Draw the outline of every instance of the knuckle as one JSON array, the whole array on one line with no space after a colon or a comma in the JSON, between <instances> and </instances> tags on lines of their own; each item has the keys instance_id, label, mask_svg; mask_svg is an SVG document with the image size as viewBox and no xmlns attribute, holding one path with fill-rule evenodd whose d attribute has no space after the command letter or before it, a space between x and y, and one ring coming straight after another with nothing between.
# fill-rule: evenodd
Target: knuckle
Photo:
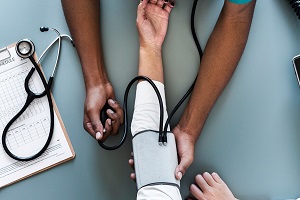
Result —
<instances>
[{"instance_id":1,"label":"knuckle","mask_svg":"<svg viewBox=\"0 0 300 200\"><path fill-rule=\"evenodd\" d=\"M97 129L100 125L100 123L95 121L91 123L93 129Z\"/></svg>"},{"instance_id":2,"label":"knuckle","mask_svg":"<svg viewBox=\"0 0 300 200\"><path fill-rule=\"evenodd\" d=\"M91 113L93 112L93 107L86 107L86 110L85 111L88 116L92 114Z\"/></svg>"}]
</instances>

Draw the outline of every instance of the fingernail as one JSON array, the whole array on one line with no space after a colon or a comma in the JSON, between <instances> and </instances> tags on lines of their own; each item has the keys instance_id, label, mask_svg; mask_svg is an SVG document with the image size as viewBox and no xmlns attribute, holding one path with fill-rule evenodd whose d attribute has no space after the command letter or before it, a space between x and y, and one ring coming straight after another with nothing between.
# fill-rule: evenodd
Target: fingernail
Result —
<instances>
[{"instance_id":1,"label":"fingernail","mask_svg":"<svg viewBox=\"0 0 300 200\"><path fill-rule=\"evenodd\" d=\"M106 129L104 128L103 130L103 134L106 133Z\"/></svg>"},{"instance_id":2,"label":"fingernail","mask_svg":"<svg viewBox=\"0 0 300 200\"><path fill-rule=\"evenodd\" d=\"M100 132L97 132L96 135L96 139L98 140L102 139L100 138L102 137Z\"/></svg>"},{"instance_id":3,"label":"fingernail","mask_svg":"<svg viewBox=\"0 0 300 200\"><path fill-rule=\"evenodd\" d=\"M111 127L112 121L111 123L111 119L108 119L107 123L108 121L108 125L110 125Z\"/></svg>"},{"instance_id":4,"label":"fingernail","mask_svg":"<svg viewBox=\"0 0 300 200\"><path fill-rule=\"evenodd\" d=\"M107 101L111 104L114 104L116 102L112 99L110 99Z\"/></svg>"},{"instance_id":5,"label":"fingernail","mask_svg":"<svg viewBox=\"0 0 300 200\"><path fill-rule=\"evenodd\" d=\"M177 180L181 180L183 175L181 174L183 173L179 172L177 174L179 179Z\"/></svg>"},{"instance_id":6,"label":"fingernail","mask_svg":"<svg viewBox=\"0 0 300 200\"><path fill-rule=\"evenodd\" d=\"M107 110L109 114L110 113L113 114L114 113L113 110L109 109Z\"/></svg>"}]
</instances>

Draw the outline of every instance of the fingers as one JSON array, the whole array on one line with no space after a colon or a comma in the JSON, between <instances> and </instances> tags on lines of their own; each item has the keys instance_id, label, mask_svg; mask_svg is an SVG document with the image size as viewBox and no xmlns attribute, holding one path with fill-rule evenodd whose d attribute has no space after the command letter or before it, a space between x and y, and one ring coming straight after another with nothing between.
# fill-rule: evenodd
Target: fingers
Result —
<instances>
[{"instance_id":1,"label":"fingers","mask_svg":"<svg viewBox=\"0 0 300 200\"><path fill-rule=\"evenodd\" d=\"M129 160L129 164L133 170L135 170L134 167L134 161L133 156L133 152L131 152L131 158ZM136 177L135 173L131 173L130 176L130 178L134 181L136 181Z\"/></svg>"},{"instance_id":2,"label":"fingers","mask_svg":"<svg viewBox=\"0 0 300 200\"><path fill-rule=\"evenodd\" d=\"M134 171L134 160L133 159L129 159L129 164Z\"/></svg>"},{"instance_id":3,"label":"fingers","mask_svg":"<svg viewBox=\"0 0 300 200\"><path fill-rule=\"evenodd\" d=\"M202 175L199 174L195 177L195 181L197 185L193 184L190 186L190 190L194 197L195 197L200 200L205 199L205 191L209 191L210 188L216 183L212 176L212 175L207 172L206 172Z\"/></svg>"},{"instance_id":4,"label":"fingers","mask_svg":"<svg viewBox=\"0 0 300 200\"><path fill-rule=\"evenodd\" d=\"M116 114L116 116L115 116L116 118L111 118L114 122L114 119L118 119L119 123L122 124L124 123L124 116L122 107L120 106L118 102L111 99L110 100L109 98L108 103L114 110Z\"/></svg>"},{"instance_id":5,"label":"fingers","mask_svg":"<svg viewBox=\"0 0 300 200\"><path fill-rule=\"evenodd\" d=\"M212 175L213 179L218 183L221 184L225 184L225 183L220 177L217 173L213 172Z\"/></svg>"},{"instance_id":6,"label":"fingers","mask_svg":"<svg viewBox=\"0 0 300 200\"><path fill-rule=\"evenodd\" d=\"M202 175L205 180L209 186L213 186L217 183L216 182L211 174L207 172L204 172L206 173L202 173L204 174Z\"/></svg>"},{"instance_id":7,"label":"fingers","mask_svg":"<svg viewBox=\"0 0 300 200\"><path fill-rule=\"evenodd\" d=\"M139 5L138 4L137 15L137 23L138 23L144 20L145 18L145 8L147 4L147 1L145 0L146 1L141 1Z\"/></svg>"},{"instance_id":8,"label":"fingers","mask_svg":"<svg viewBox=\"0 0 300 200\"><path fill-rule=\"evenodd\" d=\"M111 134L115 135L119 132L119 128L124 122L124 117L123 110L119 104L115 101L111 99L109 99L108 102L109 106L113 109L107 109L106 111L108 118L105 123L105 129L104 140Z\"/></svg>"},{"instance_id":9,"label":"fingers","mask_svg":"<svg viewBox=\"0 0 300 200\"><path fill-rule=\"evenodd\" d=\"M134 155L132 151L131 154L131 158L129 160L129 164L133 170L135 170L134 165Z\"/></svg>"},{"instance_id":10,"label":"fingers","mask_svg":"<svg viewBox=\"0 0 300 200\"><path fill-rule=\"evenodd\" d=\"M84 127L87 132L93 137L97 139L99 141L100 139L103 143L108 137L108 136L112 134L115 135L119 132L119 128L124 122L124 117L123 110L119 104L115 101L109 98L108 102L109 106L113 109L108 109L105 111L107 114L108 118L103 125L101 124L99 110L91 106L91 108L86 107L84 118Z\"/></svg>"},{"instance_id":11,"label":"fingers","mask_svg":"<svg viewBox=\"0 0 300 200\"><path fill-rule=\"evenodd\" d=\"M158 0L148 0L148 3L151 3L156 4Z\"/></svg>"},{"instance_id":12,"label":"fingers","mask_svg":"<svg viewBox=\"0 0 300 200\"><path fill-rule=\"evenodd\" d=\"M147 3L156 4L160 7L165 10L169 13L170 13L172 9L175 5L175 2L171 0L142 0L139 5L138 8L138 19L143 19L145 15L145 9L147 5Z\"/></svg>"},{"instance_id":13,"label":"fingers","mask_svg":"<svg viewBox=\"0 0 300 200\"><path fill-rule=\"evenodd\" d=\"M193 183L190 187L190 191L194 197L200 200L205 199L204 196L203 192L194 184Z\"/></svg>"},{"instance_id":14,"label":"fingers","mask_svg":"<svg viewBox=\"0 0 300 200\"><path fill-rule=\"evenodd\" d=\"M101 140L103 136L103 127L100 121L100 117L99 113L97 109L90 109L92 110L87 110L87 111L84 116L84 125L83 123L84 128L90 135L98 140Z\"/></svg>"},{"instance_id":15,"label":"fingers","mask_svg":"<svg viewBox=\"0 0 300 200\"><path fill-rule=\"evenodd\" d=\"M197 176L196 174L195 180L196 184L200 187L202 191L205 190L206 190L210 187L208 183L207 183L205 178L202 175L198 174ZM204 175L206 173L202 174Z\"/></svg>"},{"instance_id":16,"label":"fingers","mask_svg":"<svg viewBox=\"0 0 300 200\"><path fill-rule=\"evenodd\" d=\"M135 173L131 173L130 176L130 178L134 181L136 181L136 177Z\"/></svg>"},{"instance_id":17,"label":"fingers","mask_svg":"<svg viewBox=\"0 0 300 200\"><path fill-rule=\"evenodd\" d=\"M175 176L177 180L181 180L182 176L184 175L186 171L193 161L193 155L186 155L180 158L180 162L178 166L176 167L175 172Z\"/></svg>"},{"instance_id":18,"label":"fingers","mask_svg":"<svg viewBox=\"0 0 300 200\"><path fill-rule=\"evenodd\" d=\"M228 187L225 183L219 176L216 172L211 174L207 172L206 172L201 175L199 173L195 178L195 184L190 185L190 191L193 196L200 200L213 199L236 199Z\"/></svg>"},{"instance_id":19,"label":"fingers","mask_svg":"<svg viewBox=\"0 0 300 200\"><path fill-rule=\"evenodd\" d=\"M158 0L157 3L157 5L161 7L161 8L165 10L169 13L170 13L172 9L175 5L174 1L168 0Z\"/></svg>"},{"instance_id":20,"label":"fingers","mask_svg":"<svg viewBox=\"0 0 300 200\"><path fill-rule=\"evenodd\" d=\"M105 128L103 130L103 135L102 142L104 142L109 136L113 131L112 125L112 121L109 117L105 122Z\"/></svg>"}]
</instances>

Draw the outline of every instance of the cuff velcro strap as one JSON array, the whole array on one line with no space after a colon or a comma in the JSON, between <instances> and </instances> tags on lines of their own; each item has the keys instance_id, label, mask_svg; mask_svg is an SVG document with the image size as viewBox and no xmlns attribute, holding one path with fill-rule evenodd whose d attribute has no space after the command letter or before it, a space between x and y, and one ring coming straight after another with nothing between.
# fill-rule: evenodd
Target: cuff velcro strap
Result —
<instances>
[{"instance_id":1,"label":"cuff velcro strap","mask_svg":"<svg viewBox=\"0 0 300 200\"><path fill-rule=\"evenodd\" d=\"M159 133L156 131L150 131L143 131L135 135L133 139L133 145L134 159L136 178L137 188L139 189L145 186L152 185L173 185L179 187L180 183L175 177L175 169L178 164L177 153L175 139L174 134L170 132L167 133L168 142L164 145L159 145L158 140Z\"/></svg>"}]
</instances>

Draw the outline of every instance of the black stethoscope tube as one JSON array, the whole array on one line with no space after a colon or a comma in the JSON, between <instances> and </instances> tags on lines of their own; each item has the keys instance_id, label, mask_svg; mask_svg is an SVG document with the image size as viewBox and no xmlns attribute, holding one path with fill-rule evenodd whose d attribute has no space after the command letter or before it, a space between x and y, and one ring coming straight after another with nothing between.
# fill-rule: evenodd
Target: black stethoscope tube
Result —
<instances>
[{"instance_id":1,"label":"black stethoscope tube","mask_svg":"<svg viewBox=\"0 0 300 200\"><path fill-rule=\"evenodd\" d=\"M191 15L191 30L193 38L199 54L200 62L203 56L203 52L201 48L201 46L197 37L197 35L195 29L195 13L198 1L199 0L194 0ZM197 75L194 81L188 90L182 98L173 109L170 113L169 117L168 118L165 123L164 128L164 135L166 139L167 139L166 135L167 131L168 124L169 124L172 118L178 109L186 99L191 93L194 88L197 79ZM166 141L163 142L167 142L167 140Z\"/></svg>"},{"instance_id":2,"label":"black stethoscope tube","mask_svg":"<svg viewBox=\"0 0 300 200\"><path fill-rule=\"evenodd\" d=\"M163 120L164 116L163 111L163 103L162 98L160 94L158 89L155 84L152 80L145 76L138 76L134 78L133 78L128 85L125 91L123 104L124 118L124 131L122 137L122 138L118 144L113 146L108 146L103 143L104 142L98 141L98 142L101 147L107 150L113 150L117 149L124 143L128 133L128 128L129 128L128 124L128 120L127 101L129 92L132 86L136 81L143 80L148 82L153 88L158 98L160 110L160 117L159 136L159 142L162 143L163 141Z\"/></svg>"},{"instance_id":3,"label":"black stethoscope tube","mask_svg":"<svg viewBox=\"0 0 300 200\"><path fill-rule=\"evenodd\" d=\"M43 154L48 147L51 141L53 135L54 125L54 113L52 100L50 92L50 88L51 84L48 85L41 70L32 56L28 57L34 66L34 68L31 68L30 72L28 74L25 79L24 86L27 93L27 98L25 103L21 110L10 120L4 129L2 137L2 144L5 151L10 157L16 160L21 161L29 161L35 159ZM11 126L24 112L29 106L32 101L37 98L41 98L45 96L46 95L47 97L49 106L50 114L50 128L48 137L46 142L40 151L35 154L31 156L25 157L20 157L14 154L9 150L7 146L6 139L8 132L8 131ZM35 70L35 68L38 73L41 79L43 85L45 89L42 93L38 94L33 93L29 88L29 81L33 74ZM52 83L53 77L50 77L49 82L50 83Z\"/></svg>"},{"instance_id":4,"label":"black stethoscope tube","mask_svg":"<svg viewBox=\"0 0 300 200\"><path fill-rule=\"evenodd\" d=\"M34 65L29 72L25 79L24 86L27 94L27 98L25 103L21 110L10 120L4 129L2 136L2 144L5 151L8 155L14 159L21 161L29 161L35 159L43 154L49 146L53 135L54 127L54 111L52 99L50 91L53 81L56 68L59 60L61 44L61 40L64 36L69 39L75 48L72 38L68 35L64 35L66 34L61 35L56 29L52 28L45 27L41 27L39 31L44 32L50 30L57 32L58 37L46 48L36 63L35 59L33 57L34 49L34 45L31 40L26 39L19 41L16 46L16 50L18 55L23 58L29 58L30 62ZM8 131L11 126L22 114L27 109L30 104L34 99L43 97L47 96L49 106L50 118L50 128L48 137L43 147L35 154L31 156L25 157L20 157L14 154L9 150L7 146L6 139ZM58 41L58 50L56 60L52 74L47 82L45 78L43 73L38 65L39 62L45 54L53 45L53 44ZM33 74L36 69L44 87L44 91L42 93L36 94L30 90L29 85L29 81ZM26 47L29 47L28 51L21 52L25 47L19 46L23 41Z\"/></svg>"}]
</instances>

